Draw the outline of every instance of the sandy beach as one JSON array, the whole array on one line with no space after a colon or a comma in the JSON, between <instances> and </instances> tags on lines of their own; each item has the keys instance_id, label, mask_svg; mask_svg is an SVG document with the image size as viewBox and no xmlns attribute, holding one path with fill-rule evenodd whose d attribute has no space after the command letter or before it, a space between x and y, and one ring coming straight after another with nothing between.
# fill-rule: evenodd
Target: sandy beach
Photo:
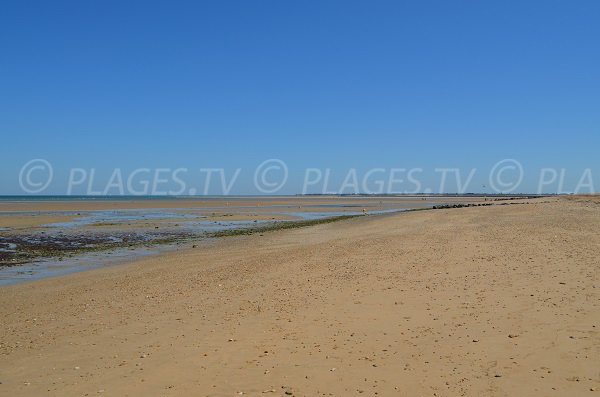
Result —
<instances>
[{"instance_id":1,"label":"sandy beach","mask_svg":"<svg viewBox=\"0 0 600 397\"><path fill-rule=\"evenodd\" d=\"M129 396L346 395L391 396L560 396L593 395L600 392L600 232L600 198L531 199L530 204L434 210L378 215L303 228L216 239L124 264L0 288L0 396Z\"/></svg>"}]
</instances>

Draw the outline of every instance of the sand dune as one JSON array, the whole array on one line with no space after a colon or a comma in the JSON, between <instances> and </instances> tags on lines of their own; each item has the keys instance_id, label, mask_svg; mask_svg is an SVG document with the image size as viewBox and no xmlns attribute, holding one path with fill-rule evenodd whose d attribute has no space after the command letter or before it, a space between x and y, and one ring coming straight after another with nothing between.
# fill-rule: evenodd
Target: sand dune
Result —
<instances>
[{"instance_id":1,"label":"sand dune","mask_svg":"<svg viewBox=\"0 0 600 397\"><path fill-rule=\"evenodd\" d=\"M600 389L600 202L592 199L553 199L545 203L424 211L375 216L306 228L219 240L127 264L0 288L0 396L78 395L147 396L323 395L482 396L570 396L591 394Z\"/></svg>"}]
</instances>

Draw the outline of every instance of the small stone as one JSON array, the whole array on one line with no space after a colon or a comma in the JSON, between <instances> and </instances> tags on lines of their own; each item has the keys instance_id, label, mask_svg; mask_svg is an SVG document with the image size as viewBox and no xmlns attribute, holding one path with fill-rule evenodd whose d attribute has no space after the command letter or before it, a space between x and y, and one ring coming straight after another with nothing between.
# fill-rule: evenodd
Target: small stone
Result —
<instances>
[{"instance_id":1,"label":"small stone","mask_svg":"<svg viewBox=\"0 0 600 397\"><path fill-rule=\"evenodd\" d=\"M148 356L146 354L142 354L141 353L140 358L145 358Z\"/></svg>"},{"instance_id":2,"label":"small stone","mask_svg":"<svg viewBox=\"0 0 600 397\"><path fill-rule=\"evenodd\" d=\"M476 339L471 340L476 343L479 342L479 341L480 340Z\"/></svg>"},{"instance_id":3,"label":"small stone","mask_svg":"<svg viewBox=\"0 0 600 397\"><path fill-rule=\"evenodd\" d=\"M519 336L516 334L509 334L508 337L511 338L515 338Z\"/></svg>"}]
</instances>

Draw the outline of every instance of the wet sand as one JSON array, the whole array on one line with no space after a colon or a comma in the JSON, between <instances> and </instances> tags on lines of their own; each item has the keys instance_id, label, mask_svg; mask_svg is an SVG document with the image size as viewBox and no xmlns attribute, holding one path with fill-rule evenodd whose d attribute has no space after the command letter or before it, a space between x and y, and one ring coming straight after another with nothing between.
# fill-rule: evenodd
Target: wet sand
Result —
<instances>
[{"instance_id":1,"label":"wet sand","mask_svg":"<svg viewBox=\"0 0 600 397\"><path fill-rule=\"evenodd\" d=\"M41 213L43 214L5 215L0 215L0 227L4 227L13 229L24 228L39 227L43 225L58 222L66 222L71 221L77 218L77 216L67 215L60 215L54 214L50 215Z\"/></svg>"},{"instance_id":2,"label":"wet sand","mask_svg":"<svg viewBox=\"0 0 600 397\"><path fill-rule=\"evenodd\" d=\"M0 383L0 395L30 396L55 395L181 396L285 395L306 396L326 395L549 396L594 395L600 388L600 267L598 257L600 242L600 199L557 198L538 200L539 204L460 208L382 215L305 228L218 239L122 265L0 288Z\"/></svg>"},{"instance_id":3,"label":"wet sand","mask_svg":"<svg viewBox=\"0 0 600 397\"><path fill-rule=\"evenodd\" d=\"M288 220L298 220L303 218L296 216L290 216L282 214L265 214L249 212L245 213L235 212L237 213L217 213L213 215L210 213L200 214L195 218L191 217L181 218L164 218L152 219L151 221L145 220L139 220L124 222L93 223L83 226L87 228L113 228L117 226L128 228L147 228L165 224L184 225L191 222L206 221L279 221Z\"/></svg>"},{"instance_id":4,"label":"wet sand","mask_svg":"<svg viewBox=\"0 0 600 397\"><path fill-rule=\"evenodd\" d=\"M79 218L85 226L109 228L135 228L152 227L166 223L206 221L249 221L294 220L303 219L306 213L340 215L367 212L376 212L417 208L425 208L442 203L477 203L486 201L484 197L467 196L393 197L304 196L256 196L232 196L228 197L212 197L153 199L71 200L0 201L0 232L26 228L39 229L55 223L68 223ZM136 211L140 219L128 219L124 221L111 217L109 211ZM86 218L105 210L107 219L99 221L83 222ZM151 219L142 219L143 210L152 211Z\"/></svg>"},{"instance_id":5,"label":"wet sand","mask_svg":"<svg viewBox=\"0 0 600 397\"><path fill-rule=\"evenodd\" d=\"M154 199L100 200L28 201L0 201L0 211L60 211L128 209L168 209L191 209L221 207L259 207L282 206L298 206L301 210L303 206L328 205L337 205L341 204L363 206L401 206L405 208L411 208L415 203L425 205L429 202L475 202L484 201L483 197L455 196L432 196L423 201L421 197L377 197L325 196L276 196L272 197L266 196L251 197L247 196L231 196L226 198L212 198L208 197L172 199Z\"/></svg>"}]
</instances>

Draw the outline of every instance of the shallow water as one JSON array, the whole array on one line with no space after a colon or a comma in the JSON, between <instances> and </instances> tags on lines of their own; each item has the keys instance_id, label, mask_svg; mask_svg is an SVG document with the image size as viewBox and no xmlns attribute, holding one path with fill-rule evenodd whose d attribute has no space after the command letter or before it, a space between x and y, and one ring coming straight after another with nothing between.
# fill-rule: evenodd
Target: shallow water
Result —
<instances>
[{"instance_id":1,"label":"shallow water","mask_svg":"<svg viewBox=\"0 0 600 397\"><path fill-rule=\"evenodd\" d=\"M154 249L144 247L132 249L116 249L100 253L86 254L80 254L73 257L60 260L56 258L50 258L35 261L27 264L0 268L0 286L8 285L23 282L87 270L118 264L125 260L129 260L135 257L143 256L158 253L159 249Z\"/></svg>"},{"instance_id":2,"label":"shallow water","mask_svg":"<svg viewBox=\"0 0 600 397\"><path fill-rule=\"evenodd\" d=\"M0 243L0 252L16 252L17 246L17 244L13 243Z\"/></svg>"},{"instance_id":3,"label":"shallow water","mask_svg":"<svg viewBox=\"0 0 600 397\"><path fill-rule=\"evenodd\" d=\"M104 224L130 222L147 220L149 221L163 219L188 218L192 219L203 217L198 215L168 211L163 211L154 209L150 210L124 209L112 210L82 211L68 213L62 212L59 213L55 212L50 214L57 215L69 215L78 217L70 221L56 222L43 225L47 227L66 228L73 228L95 224Z\"/></svg>"}]
</instances>

